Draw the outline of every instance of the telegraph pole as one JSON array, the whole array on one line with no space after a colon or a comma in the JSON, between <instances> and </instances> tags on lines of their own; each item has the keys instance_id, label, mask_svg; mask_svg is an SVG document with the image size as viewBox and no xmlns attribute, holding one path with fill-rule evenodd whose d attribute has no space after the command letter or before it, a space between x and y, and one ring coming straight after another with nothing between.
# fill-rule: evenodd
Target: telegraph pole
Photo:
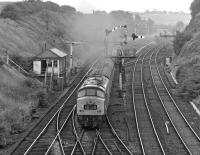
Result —
<instances>
[{"instance_id":1,"label":"telegraph pole","mask_svg":"<svg viewBox=\"0 0 200 155\"><path fill-rule=\"evenodd\" d=\"M82 43L80 42L66 41L65 42L65 43L70 45L70 73L72 73L73 65L73 46L78 45L80 45Z\"/></svg>"}]
</instances>

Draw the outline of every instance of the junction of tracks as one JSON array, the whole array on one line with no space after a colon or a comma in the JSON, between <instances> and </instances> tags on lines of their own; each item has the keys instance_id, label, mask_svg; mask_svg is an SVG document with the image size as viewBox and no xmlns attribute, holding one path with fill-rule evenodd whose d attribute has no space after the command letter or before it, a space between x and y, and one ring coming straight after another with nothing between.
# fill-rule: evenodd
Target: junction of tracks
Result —
<instances>
[{"instance_id":1,"label":"junction of tracks","mask_svg":"<svg viewBox=\"0 0 200 155\"><path fill-rule=\"evenodd\" d=\"M195 121L198 121L190 115L187 110L181 102L178 97L174 96L171 90L175 84L169 75L165 70L163 63L164 58L161 49L166 45L149 44L139 51L136 59L127 61L125 69L126 75L126 83L125 87L126 91L124 98L118 98L116 91L118 86L118 77L114 76L110 102L106 122L97 130L87 130L83 129L77 124L75 112L76 100L76 91L83 81L84 78L92 67L93 62L88 62L71 85L66 94L62 96L58 102L53 106L49 110L38 122L38 124L23 137L10 154L17 155L26 154L24 155L41 154L41 155L48 154L85 154L111 154L130 154L137 155L141 154L154 155L180 155L189 154L198 155L200 152L200 130ZM118 74L116 70L116 75Z\"/></svg>"}]
</instances>

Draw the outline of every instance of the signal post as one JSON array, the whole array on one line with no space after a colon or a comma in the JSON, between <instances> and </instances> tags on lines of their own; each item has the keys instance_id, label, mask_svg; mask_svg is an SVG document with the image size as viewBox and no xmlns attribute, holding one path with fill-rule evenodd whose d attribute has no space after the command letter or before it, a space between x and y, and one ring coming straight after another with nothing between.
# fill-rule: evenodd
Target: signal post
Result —
<instances>
[{"instance_id":1,"label":"signal post","mask_svg":"<svg viewBox=\"0 0 200 155\"><path fill-rule=\"evenodd\" d=\"M106 34L104 42L105 48L105 53L106 57L108 57L112 59L117 59L116 65L119 67L117 67L119 71L119 87L118 94L119 92L119 97L123 97L125 92L125 89L124 91L123 86L126 80L125 78L125 74L124 59L131 58L136 58L136 56L125 56L124 51L123 53L122 47L127 44L127 25L121 25L117 27L116 27L111 30L106 29L105 32ZM115 56L109 56L108 53L108 37L110 33L115 31L116 30L120 28L120 29L124 29L123 34L119 37L121 37L120 46L119 51L120 49L120 51L119 55ZM137 36L134 32L132 35L133 40L135 40L137 38L144 38L141 36Z\"/></svg>"}]
</instances>

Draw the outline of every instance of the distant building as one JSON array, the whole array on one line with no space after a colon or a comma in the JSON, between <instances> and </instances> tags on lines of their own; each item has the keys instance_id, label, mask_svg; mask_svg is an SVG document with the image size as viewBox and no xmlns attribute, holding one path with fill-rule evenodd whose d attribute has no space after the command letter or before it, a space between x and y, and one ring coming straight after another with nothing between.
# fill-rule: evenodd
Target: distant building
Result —
<instances>
[{"instance_id":1,"label":"distant building","mask_svg":"<svg viewBox=\"0 0 200 155\"><path fill-rule=\"evenodd\" d=\"M106 15L108 13L105 11L97 10L93 10L93 14L98 15Z\"/></svg>"},{"instance_id":2,"label":"distant building","mask_svg":"<svg viewBox=\"0 0 200 155\"><path fill-rule=\"evenodd\" d=\"M50 87L52 89L62 89L63 86L66 80L67 64L67 54L64 52L56 48L52 48L52 49L47 50L44 52L43 52L36 56L34 61L33 62L33 71L35 75L43 81L45 85Z\"/></svg>"}]
</instances>

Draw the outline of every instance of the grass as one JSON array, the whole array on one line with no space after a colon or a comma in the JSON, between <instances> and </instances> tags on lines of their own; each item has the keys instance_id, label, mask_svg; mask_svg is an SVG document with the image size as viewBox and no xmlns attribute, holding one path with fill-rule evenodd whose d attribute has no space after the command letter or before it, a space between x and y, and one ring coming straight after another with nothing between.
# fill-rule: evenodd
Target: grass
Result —
<instances>
[{"instance_id":1,"label":"grass","mask_svg":"<svg viewBox=\"0 0 200 155\"><path fill-rule=\"evenodd\" d=\"M28 126L31 121L32 117L32 110L36 107L38 107L38 102L39 100L37 96L38 92L42 92L44 91L41 85L41 83L34 79L28 78L25 77L16 71L11 69L4 65L0 68L0 147L4 147L15 142L13 140L13 135L23 132Z\"/></svg>"}]
</instances>

